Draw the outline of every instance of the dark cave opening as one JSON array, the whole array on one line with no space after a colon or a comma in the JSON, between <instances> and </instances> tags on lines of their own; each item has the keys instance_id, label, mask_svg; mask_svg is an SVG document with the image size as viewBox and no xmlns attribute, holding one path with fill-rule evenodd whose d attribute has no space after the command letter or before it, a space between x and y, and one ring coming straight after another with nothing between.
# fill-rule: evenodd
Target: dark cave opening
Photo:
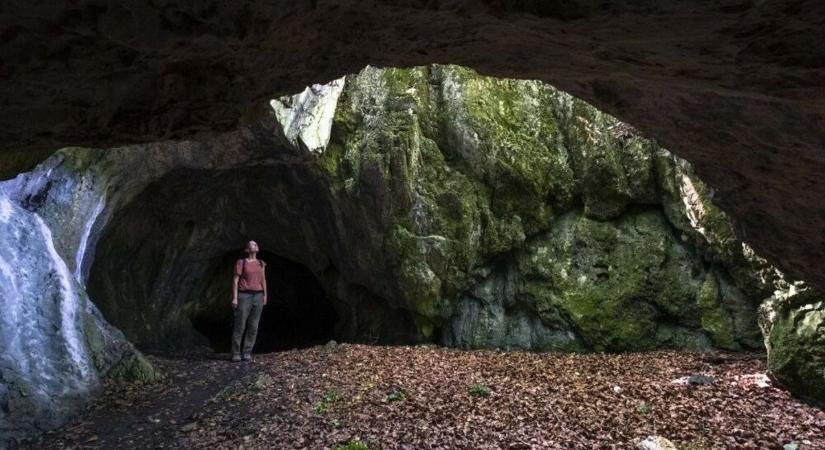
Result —
<instances>
[{"instance_id":1,"label":"dark cave opening","mask_svg":"<svg viewBox=\"0 0 825 450\"><path fill-rule=\"evenodd\" d=\"M229 351L233 322L231 302L232 268L248 239L255 239L261 247L260 258L268 263L267 276L271 301L264 307L254 351L265 352L324 343L338 334L334 332L343 305L337 298L328 298L320 278L309 268L324 267L323 252L310 253L316 248L323 248L325 242L318 240L307 243L301 227L294 226L296 214L307 220L319 220L310 212L293 210L295 204L320 204L312 188L294 192L296 169L277 166L220 171L176 170L149 185L130 202L120 208L100 235L87 285L89 295L106 319L121 330L137 348L149 352Z\"/></svg>"},{"instance_id":2,"label":"dark cave opening","mask_svg":"<svg viewBox=\"0 0 825 450\"><path fill-rule=\"evenodd\" d=\"M324 343L333 338L333 331L339 315L314 274L305 266L273 253L262 250L257 257L266 262L266 275L268 295L268 301L262 312L253 353L263 353L295 348L301 348ZM213 350L217 352L229 352L233 325L233 316L230 304L231 280L231 269L235 261L243 255L239 252L223 255L215 282L225 282L227 294L225 302L227 306L220 315L205 312L190 317L194 328L208 339Z\"/></svg>"}]
</instances>

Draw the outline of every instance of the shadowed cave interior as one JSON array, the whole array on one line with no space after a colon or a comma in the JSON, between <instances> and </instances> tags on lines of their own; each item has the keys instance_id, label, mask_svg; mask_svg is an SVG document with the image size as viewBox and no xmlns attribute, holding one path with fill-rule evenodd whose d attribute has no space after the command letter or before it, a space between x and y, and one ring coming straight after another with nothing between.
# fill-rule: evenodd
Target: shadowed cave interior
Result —
<instances>
[{"instance_id":1,"label":"shadowed cave interior","mask_svg":"<svg viewBox=\"0 0 825 450\"><path fill-rule=\"evenodd\" d=\"M109 226L103 230L88 284L89 295L108 320L120 327L137 346L148 351L189 350L207 346L218 352L229 352L233 315L230 305L233 263L244 255L242 250L248 240L255 239L261 248L260 258L267 262L267 279L270 301L263 309L254 352L264 352L323 343L331 339L339 316L317 277L308 267L280 254L295 248L301 255L303 241L287 207L279 203L308 199L312 190L290 191L295 172L256 167L242 170L217 171L178 170L151 185L115 214Z\"/></svg>"},{"instance_id":2,"label":"shadowed cave interior","mask_svg":"<svg viewBox=\"0 0 825 450\"><path fill-rule=\"evenodd\" d=\"M267 264L266 275L269 300L261 315L254 352L259 353L305 347L323 343L333 338L333 329L338 317L334 308L316 277L304 266L263 249L257 256ZM209 340L211 348L218 352L229 352L232 331L233 315L231 310L213 308L195 313L190 319L195 329ZM228 303L231 281L231 268L237 258L242 257L241 252L231 252L220 258L221 264L217 267L205 292L205 296L224 292ZM219 303L221 299L210 299L208 303Z\"/></svg>"}]
</instances>

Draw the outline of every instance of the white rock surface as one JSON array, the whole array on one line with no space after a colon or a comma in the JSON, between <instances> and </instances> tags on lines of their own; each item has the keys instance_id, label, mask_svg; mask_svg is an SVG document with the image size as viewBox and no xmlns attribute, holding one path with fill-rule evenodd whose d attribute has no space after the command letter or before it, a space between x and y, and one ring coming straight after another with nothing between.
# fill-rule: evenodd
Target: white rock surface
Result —
<instances>
[{"instance_id":1,"label":"white rock surface","mask_svg":"<svg viewBox=\"0 0 825 450\"><path fill-rule=\"evenodd\" d=\"M676 446L669 440L663 437L659 436L649 436L639 443L636 448L639 450L678 450Z\"/></svg>"},{"instance_id":2,"label":"white rock surface","mask_svg":"<svg viewBox=\"0 0 825 450\"><path fill-rule=\"evenodd\" d=\"M345 85L345 76L325 84L316 84L309 86L299 94L271 100L270 104L277 118L278 122L282 127L284 136L294 145L299 145L312 153L322 153L329 143L330 133L338 99Z\"/></svg>"}]
</instances>

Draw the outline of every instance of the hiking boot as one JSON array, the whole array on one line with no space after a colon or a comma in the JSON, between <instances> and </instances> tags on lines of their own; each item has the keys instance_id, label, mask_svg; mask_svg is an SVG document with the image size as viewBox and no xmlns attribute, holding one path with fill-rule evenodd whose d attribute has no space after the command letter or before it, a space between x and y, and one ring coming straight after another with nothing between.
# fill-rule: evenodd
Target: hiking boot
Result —
<instances>
[{"instance_id":1,"label":"hiking boot","mask_svg":"<svg viewBox=\"0 0 825 450\"><path fill-rule=\"evenodd\" d=\"M237 354L233 354L231 359L233 363L234 362L240 362L241 360L241 356Z\"/></svg>"},{"instance_id":2,"label":"hiking boot","mask_svg":"<svg viewBox=\"0 0 825 450\"><path fill-rule=\"evenodd\" d=\"M253 361L253 359L252 354L244 354L243 356L243 360L246 361Z\"/></svg>"}]
</instances>

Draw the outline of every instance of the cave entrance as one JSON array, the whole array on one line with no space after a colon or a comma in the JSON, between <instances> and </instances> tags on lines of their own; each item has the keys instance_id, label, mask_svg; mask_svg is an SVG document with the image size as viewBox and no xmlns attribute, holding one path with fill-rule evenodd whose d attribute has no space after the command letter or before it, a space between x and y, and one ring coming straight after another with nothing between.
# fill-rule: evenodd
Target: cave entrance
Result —
<instances>
[{"instance_id":1,"label":"cave entrance","mask_svg":"<svg viewBox=\"0 0 825 450\"><path fill-rule=\"evenodd\" d=\"M254 353L263 353L295 348L301 348L324 343L333 338L333 332L338 316L330 300L314 274L305 266L270 252L262 251L257 256L267 263L266 275L269 297L268 304L264 307L259 324ZM218 352L229 352L233 319L231 308L226 308L224 314L199 314L190 318L196 330L209 339L211 347ZM207 292L225 292L223 299L224 304L229 303L231 284L231 267L242 254L232 253L221 258L221 263L214 279L218 282L225 283L226 289L211 289L207 288Z\"/></svg>"}]
</instances>

